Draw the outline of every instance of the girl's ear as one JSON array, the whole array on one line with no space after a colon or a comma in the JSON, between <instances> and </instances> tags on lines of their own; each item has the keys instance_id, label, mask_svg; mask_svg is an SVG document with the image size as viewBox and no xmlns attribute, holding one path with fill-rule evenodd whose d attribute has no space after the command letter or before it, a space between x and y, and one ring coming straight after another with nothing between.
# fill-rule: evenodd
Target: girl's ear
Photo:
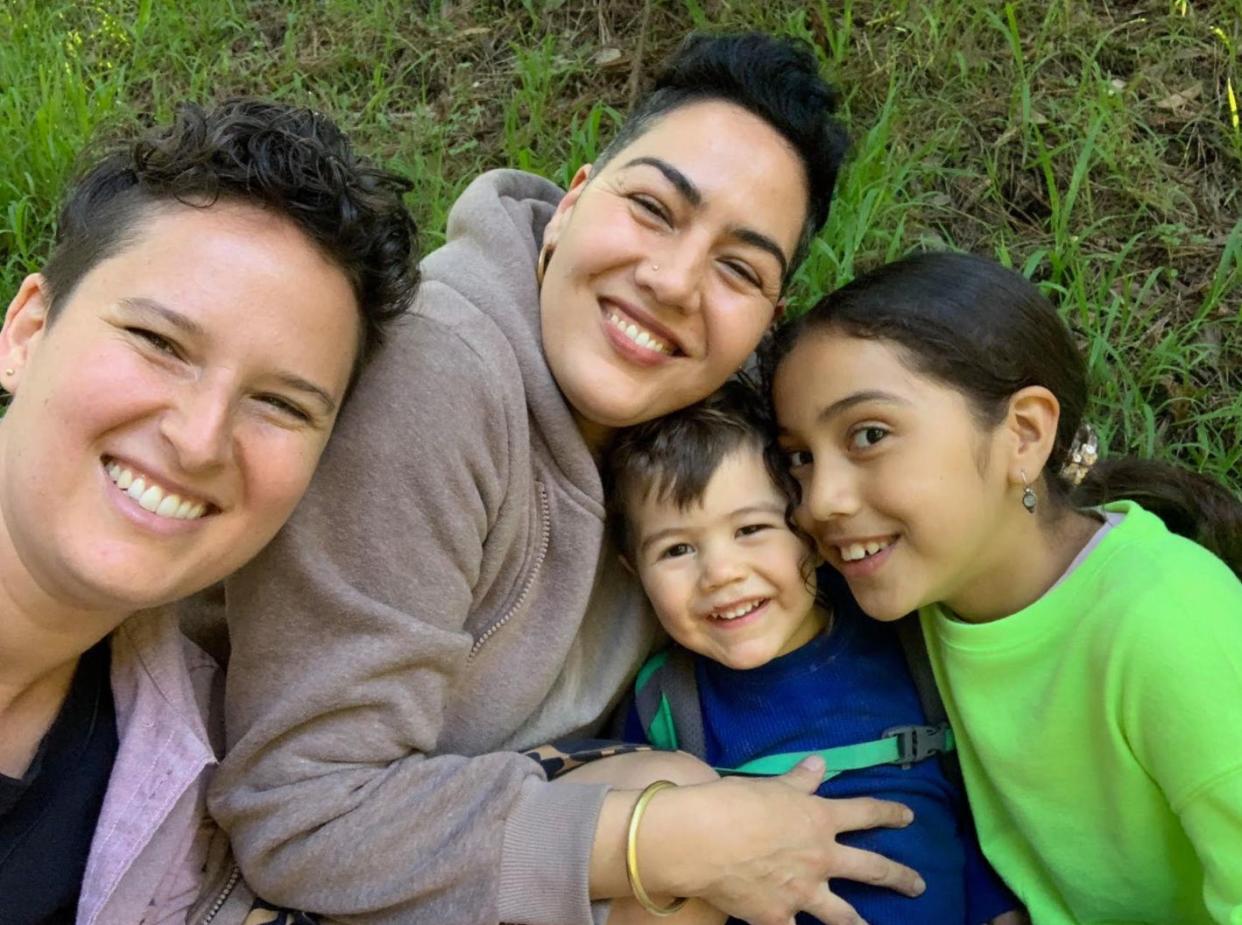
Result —
<instances>
[{"instance_id":1,"label":"girl's ear","mask_svg":"<svg viewBox=\"0 0 1242 925\"><path fill-rule=\"evenodd\" d=\"M0 333L0 383L9 393L15 393L23 372L38 345L47 326L47 312L50 294L45 278L40 274L31 274L24 279L17 294L9 304Z\"/></svg>"},{"instance_id":2,"label":"girl's ear","mask_svg":"<svg viewBox=\"0 0 1242 925\"><path fill-rule=\"evenodd\" d=\"M543 242L543 248L554 248L567 220L590 178L593 168L591 164L584 164L576 172L565 195L558 204L544 231Z\"/></svg>"},{"instance_id":3,"label":"girl's ear","mask_svg":"<svg viewBox=\"0 0 1242 925\"><path fill-rule=\"evenodd\" d=\"M1043 386L1027 386L1010 397L1008 414L1003 425L1012 447L1008 467L1011 483L1018 484L1025 478L1032 482L1036 480L1047 462L1055 442L1060 411L1058 400L1052 392Z\"/></svg>"}]
</instances>

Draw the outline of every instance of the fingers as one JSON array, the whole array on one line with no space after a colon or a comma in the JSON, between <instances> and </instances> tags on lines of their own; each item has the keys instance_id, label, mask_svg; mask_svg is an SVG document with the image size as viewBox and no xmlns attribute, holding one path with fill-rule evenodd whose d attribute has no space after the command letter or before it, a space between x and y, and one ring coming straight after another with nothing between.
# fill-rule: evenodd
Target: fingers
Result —
<instances>
[{"instance_id":1,"label":"fingers","mask_svg":"<svg viewBox=\"0 0 1242 925\"><path fill-rule=\"evenodd\" d=\"M776 778L804 793L813 793L823 781L826 766L822 758L815 756L809 756L801 761L794 769Z\"/></svg>"},{"instance_id":2,"label":"fingers","mask_svg":"<svg viewBox=\"0 0 1242 925\"><path fill-rule=\"evenodd\" d=\"M901 828L911 823L914 817L912 811L903 804L870 798L861 797L848 799L824 800L824 807L829 812L836 831L840 832L867 829L878 827Z\"/></svg>"},{"instance_id":3,"label":"fingers","mask_svg":"<svg viewBox=\"0 0 1242 925\"><path fill-rule=\"evenodd\" d=\"M817 893L812 902L808 903L804 910L825 925L867 925L863 919L851 905L833 893L825 883L823 890Z\"/></svg>"},{"instance_id":4,"label":"fingers","mask_svg":"<svg viewBox=\"0 0 1242 925\"><path fill-rule=\"evenodd\" d=\"M833 856L831 877L847 879L891 889L912 897L921 895L925 890L925 883L919 874L912 869L873 852L839 844Z\"/></svg>"}]
</instances>

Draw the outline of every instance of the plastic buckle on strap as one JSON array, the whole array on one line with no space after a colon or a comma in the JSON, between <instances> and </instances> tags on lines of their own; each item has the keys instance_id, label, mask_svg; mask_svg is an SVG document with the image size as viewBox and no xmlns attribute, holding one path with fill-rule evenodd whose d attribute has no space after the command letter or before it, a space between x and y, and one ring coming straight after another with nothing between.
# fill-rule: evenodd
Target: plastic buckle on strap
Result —
<instances>
[{"instance_id":1,"label":"plastic buckle on strap","mask_svg":"<svg viewBox=\"0 0 1242 925\"><path fill-rule=\"evenodd\" d=\"M935 726L911 725L892 727L883 733L884 738L892 737L897 738L899 757L888 763L900 765L904 769L908 769L915 763L938 754L946 753L952 749L951 728L943 723Z\"/></svg>"}]
</instances>

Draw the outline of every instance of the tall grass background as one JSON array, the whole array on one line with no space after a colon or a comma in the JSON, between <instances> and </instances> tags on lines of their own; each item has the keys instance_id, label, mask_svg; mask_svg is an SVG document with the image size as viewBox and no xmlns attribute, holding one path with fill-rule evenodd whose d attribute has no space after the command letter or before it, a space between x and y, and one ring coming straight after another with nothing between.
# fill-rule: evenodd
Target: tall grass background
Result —
<instances>
[{"instance_id":1,"label":"tall grass background","mask_svg":"<svg viewBox=\"0 0 1242 925\"><path fill-rule=\"evenodd\" d=\"M837 85L855 144L829 222L792 288L795 308L876 264L913 250L952 247L994 256L1037 281L1060 307L1088 358L1094 397L1090 413L1108 450L1174 459L1242 488L1242 137L1237 108L1242 91L1242 0L1111 3L812 0L414 0L234 0L78 2L3 0L0 11L0 291L13 295L23 274L38 270L54 235L56 202L88 142L169 117L177 102L253 93L314 106L331 114L376 158L415 181L409 202L421 226L424 250L440 243L448 207L470 178L493 166L518 166L563 183L600 148L662 57L691 29L758 28L805 38Z\"/></svg>"}]
</instances>

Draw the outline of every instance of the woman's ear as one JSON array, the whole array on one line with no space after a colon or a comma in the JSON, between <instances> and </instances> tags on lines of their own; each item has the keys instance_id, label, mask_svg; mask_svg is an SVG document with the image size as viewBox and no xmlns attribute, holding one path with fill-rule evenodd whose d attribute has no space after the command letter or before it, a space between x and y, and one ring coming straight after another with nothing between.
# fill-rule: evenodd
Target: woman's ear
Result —
<instances>
[{"instance_id":1,"label":"woman's ear","mask_svg":"<svg viewBox=\"0 0 1242 925\"><path fill-rule=\"evenodd\" d=\"M583 164L575 174L566 193L558 204L544 231L542 248L554 248L557 240L576 203L586 186L591 176L593 168L591 164Z\"/></svg>"},{"instance_id":2,"label":"woman's ear","mask_svg":"<svg viewBox=\"0 0 1242 925\"><path fill-rule=\"evenodd\" d=\"M1025 479L1034 482L1038 477L1048 460L1055 442L1060 411L1058 400L1052 392L1043 386L1028 386L1014 393L1010 398L1008 414L1003 425L1011 445L1011 455L1008 465L1010 481L1017 485Z\"/></svg>"},{"instance_id":3,"label":"woman's ear","mask_svg":"<svg viewBox=\"0 0 1242 925\"><path fill-rule=\"evenodd\" d=\"M16 295L10 303L0 330L0 383L9 393L15 393L23 372L38 345L47 326L47 315L50 298L50 291L45 278L40 274L31 274L24 279Z\"/></svg>"}]
</instances>

